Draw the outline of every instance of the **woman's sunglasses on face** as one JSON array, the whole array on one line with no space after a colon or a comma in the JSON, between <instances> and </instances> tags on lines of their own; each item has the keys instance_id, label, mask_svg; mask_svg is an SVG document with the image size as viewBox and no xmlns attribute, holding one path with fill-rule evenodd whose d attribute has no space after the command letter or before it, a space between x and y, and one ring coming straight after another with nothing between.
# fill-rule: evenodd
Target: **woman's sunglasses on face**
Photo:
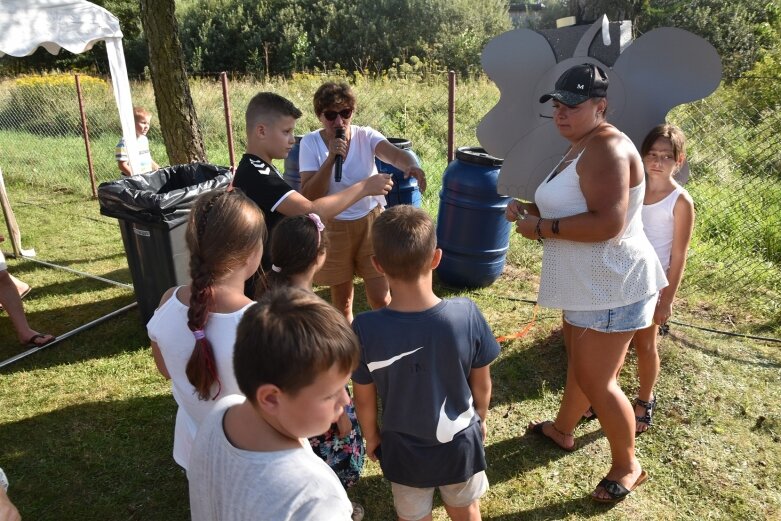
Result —
<instances>
[{"instance_id":1,"label":"woman's sunglasses on face","mask_svg":"<svg viewBox=\"0 0 781 521\"><path fill-rule=\"evenodd\" d=\"M329 121L334 121L337 116L341 116L341 118L345 120L350 118L354 109L348 108L338 111L324 111L323 116Z\"/></svg>"}]
</instances>

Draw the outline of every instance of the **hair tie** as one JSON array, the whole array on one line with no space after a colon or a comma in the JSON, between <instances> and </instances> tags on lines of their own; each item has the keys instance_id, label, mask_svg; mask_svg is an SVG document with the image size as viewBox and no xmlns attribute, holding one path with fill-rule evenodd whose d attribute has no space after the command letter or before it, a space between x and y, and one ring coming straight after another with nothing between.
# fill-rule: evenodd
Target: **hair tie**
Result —
<instances>
[{"instance_id":1,"label":"hair tie","mask_svg":"<svg viewBox=\"0 0 781 521\"><path fill-rule=\"evenodd\" d=\"M201 340L205 339L205 333L203 329L193 330L193 334L196 340Z\"/></svg>"},{"instance_id":2,"label":"hair tie","mask_svg":"<svg viewBox=\"0 0 781 521\"><path fill-rule=\"evenodd\" d=\"M306 215L315 225L318 231L318 248L321 242L321 233L324 231L325 227L320 218L316 213L310 213Z\"/></svg>"},{"instance_id":3,"label":"hair tie","mask_svg":"<svg viewBox=\"0 0 781 521\"><path fill-rule=\"evenodd\" d=\"M282 269L279 267L273 264L272 263L271 270L277 273L281 273Z\"/></svg>"}]
</instances>

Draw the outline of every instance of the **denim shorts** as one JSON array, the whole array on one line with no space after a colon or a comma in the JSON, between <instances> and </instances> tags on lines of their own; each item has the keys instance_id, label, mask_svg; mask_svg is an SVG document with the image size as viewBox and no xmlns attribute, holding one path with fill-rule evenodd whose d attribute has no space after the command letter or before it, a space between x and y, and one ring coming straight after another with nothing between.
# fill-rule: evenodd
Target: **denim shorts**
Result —
<instances>
[{"instance_id":1,"label":"denim shorts","mask_svg":"<svg viewBox=\"0 0 781 521\"><path fill-rule=\"evenodd\" d=\"M564 320L574 326L606 333L628 332L646 328L652 325L654 313L658 299L658 293L654 294L642 300L626 305L615 308L602 310L580 311L563 310Z\"/></svg>"}]
</instances>

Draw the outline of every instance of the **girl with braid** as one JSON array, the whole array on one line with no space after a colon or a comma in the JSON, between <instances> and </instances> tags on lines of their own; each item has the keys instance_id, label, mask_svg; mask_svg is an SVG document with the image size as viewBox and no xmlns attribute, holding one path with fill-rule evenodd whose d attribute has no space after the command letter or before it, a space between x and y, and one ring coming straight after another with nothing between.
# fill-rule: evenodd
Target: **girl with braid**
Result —
<instances>
[{"instance_id":1,"label":"girl with braid","mask_svg":"<svg viewBox=\"0 0 781 521\"><path fill-rule=\"evenodd\" d=\"M199 197L191 212L185 237L190 255L190 285L170 288L162 297L160 304L147 326L156 365L161 374L171 381L173 395L179 407L176 418L173 455L176 462L187 471L191 447L200 424L212 409L217 400L230 394L241 394L233 372L232 360L237 326L244 313L254 302L244 295L244 282L257 272L260 264L266 228L262 211L238 189L211 191Z\"/></svg>"},{"instance_id":2,"label":"girl with braid","mask_svg":"<svg viewBox=\"0 0 781 521\"><path fill-rule=\"evenodd\" d=\"M286 217L275 226L269 245L270 257L272 262L271 271L268 275L268 284L270 288L289 286L312 292L313 278L325 262L328 240L324 225L316 213ZM344 488L348 489L357 483L364 463L364 450L363 439L352 401L350 401L337 421L323 434L309 439L313 451L325 461L338 476ZM363 506L353 502L353 520L362 519Z\"/></svg>"}]
</instances>

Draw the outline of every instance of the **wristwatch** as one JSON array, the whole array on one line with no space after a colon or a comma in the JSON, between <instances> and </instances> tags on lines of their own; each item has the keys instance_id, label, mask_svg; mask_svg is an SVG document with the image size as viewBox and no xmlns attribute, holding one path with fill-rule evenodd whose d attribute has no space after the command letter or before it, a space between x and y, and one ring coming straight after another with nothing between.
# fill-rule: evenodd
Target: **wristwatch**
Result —
<instances>
[{"instance_id":1,"label":"wristwatch","mask_svg":"<svg viewBox=\"0 0 781 521\"><path fill-rule=\"evenodd\" d=\"M9 483L5 473L1 467L0 470L0 485L6 492L8 489Z\"/></svg>"}]
</instances>

